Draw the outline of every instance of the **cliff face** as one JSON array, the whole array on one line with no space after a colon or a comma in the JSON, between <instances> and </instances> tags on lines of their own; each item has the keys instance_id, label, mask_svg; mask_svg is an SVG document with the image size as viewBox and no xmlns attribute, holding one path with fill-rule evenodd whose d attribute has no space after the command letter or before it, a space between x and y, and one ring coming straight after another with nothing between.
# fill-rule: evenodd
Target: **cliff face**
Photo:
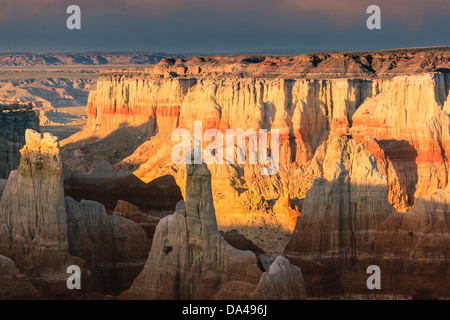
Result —
<instances>
[{"instance_id":1,"label":"cliff face","mask_svg":"<svg viewBox=\"0 0 450 320\"><path fill-rule=\"evenodd\" d=\"M187 165L186 194L186 208L162 219L157 226L153 240L153 244L144 269L134 282L130 289L124 292L121 297L127 299L208 299L213 297L223 286L228 287L227 283L240 283L234 288L237 292L251 288L249 295L256 299L300 299L306 297L303 281L300 269L290 264L286 259L279 257L272 265L268 271L263 274L258 267L255 254L250 251L241 251L230 246L219 233L216 220L211 185L211 174L206 165ZM226 293L226 298L237 299L235 290Z\"/></svg>"},{"instance_id":2,"label":"cliff face","mask_svg":"<svg viewBox=\"0 0 450 320\"><path fill-rule=\"evenodd\" d=\"M125 292L124 297L142 299L207 299L213 295L225 281L238 279L255 284L261 273L257 265L256 255L248 251L240 251L231 247L219 234L214 213L210 177L210 172L205 165L193 165L188 172L188 179L186 187L186 209L175 213L161 220L156 229L151 250L144 268L129 290Z\"/></svg>"},{"instance_id":3,"label":"cliff face","mask_svg":"<svg viewBox=\"0 0 450 320\"><path fill-rule=\"evenodd\" d=\"M436 188L444 188L448 185L447 142L449 134L448 104L450 53L447 48L433 49L352 53L328 53L275 57L253 56L240 56L182 59L165 59L152 68L104 71L100 78L97 89L90 94L88 106L89 121L81 132L62 142L64 159L72 169L89 171L102 159L110 161L115 167L134 171L135 175L146 182L167 174L173 175L184 194L185 169L172 163L171 152L175 144L170 138L174 128L187 128L193 136L194 121L202 121L202 132L214 127L225 133L225 129L280 129L280 168L274 176L261 176L261 166L248 164L231 166L209 165L213 175L212 184L219 227L225 230L235 229L269 252L280 254L295 226L295 218L299 213L274 207L271 200L289 198L294 200L304 197L314 178L323 176L322 161L326 151L323 146L330 137L346 135L365 145L368 151L374 154L380 173L387 177L389 202L402 212L410 209L416 197L425 195ZM113 154L105 150L117 150Z\"/></svg>"},{"instance_id":4,"label":"cliff face","mask_svg":"<svg viewBox=\"0 0 450 320\"><path fill-rule=\"evenodd\" d=\"M66 218L63 187L62 164L59 154L59 145L55 137L48 133L42 134L28 129L25 134L26 144L21 150L21 158L18 170L11 172L0 202L0 253L12 259L20 271L31 277L33 283L39 291L57 295L65 290L66 271L65 267L69 261Z\"/></svg>"},{"instance_id":5,"label":"cliff face","mask_svg":"<svg viewBox=\"0 0 450 320\"><path fill-rule=\"evenodd\" d=\"M350 132L355 140L362 142L367 141L369 151L373 152L389 181L390 187L390 201L400 210L404 211L412 206L415 198L425 195L439 188L445 188L448 184L449 128L449 102L447 98L449 91L449 74L441 73L432 73L428 74L403 76L395 77L389 84L387 89L382 88L380 94L364 102L351 118L353 122ZM367 136L375 141L368 141Z\"/></svg>"},{"instance_id":6,"label":"cliff face","mask_svg":"<svg viewBox=\"0 0 450 320\"><path fill-rule=\"evenodd\" d=\"M12 105L10 106L0 106L0 178L7 179L11 171L18 168L20 160L20 154L19 150L25 145L25 130L28 129L39 130L39 119L36 113L27 105Z\"/></svg>"},{"instance_id":7,"label":"cliff face","mask_svg":"<svg viewBox=\"0 0 450 320\"><path fill-rule=\"evenodd\" d=\"M378 226L396 211L387 200L388 192L387 180L378 170L375 158L362 145L346 137L336 137L327 144L326 156L323 162L323 169L324 177L314 179L312 188L307 192L302 208L302 213L299 217L291 240L285 250L286 257L293 263L302 268L305 275L306 285L311 295L317 296L342 294L343 289L341 284L343 275L354 267L368 242L373 240Z\"/></svg>"},{"instance_id":8,"label":"cliff face","mask_svg":"<svg viewBox=\"0 0 450 320\"><path fill-rule=\"evenodd\" d=\"M59 146L55 137L47 133L42 135L31 130L26 130L26 144L21 150L21 160L18 170L11 173L1 199L0 204L1 238L2 252L8 252L8 256L12 258L20 268L31 261L27 260L34 255L46 254L42 261L49 262L54 259L59 259L68 252L67 242L66 217L63 188L62 169L62 164L59 154Z\"/></svg>"},{"instance_id":9,"label":"cliff face","mask_svg":"<svg viewBox=\"0 0 450 320\"><path fill-rule=\"evenodd\" d=\"M92 170L87 174L77 172L73 174L66 172L65 181L65 195L69 196L78 201L85 199L94 200L104 205L108 213L112 213L118 202L122 200L139 204L139 208L144 211L153 215L162 216L173 213L176 203L182 198L180 190L177 185L175 180L171 175L161 177L147 184L129 172L119 171L115 171L111 165L107 161L102 161Z\"/></svg>"},{"instance_id":10,"label":"cliff face","mask_svg":"<svg viewBox=\"0 0 450 320\"><path fill-rule=\"evenodd\" d=\"M448 93L450 89L450 50L437 48L373 53L313 54L294 57L219 57L184 60L167 59L152 68L108 71L102 74L98 87L89 98L89 121L82 131L64 141L61 155L55 137L27 132L19 169L11 173L0 201L0 254L14 260L0 258L7 272L5 279L22 273L40 293L57 292L66 281L65 265L79 264L99 282L103 292L117 293L132 285L119 298L172 299L301 299L307 297L361 297L448 298L449 239L448 160L450 130ZM261 175L261 164L222 165L216 164L174 165L170 154L178 141L170 141L173 130L184 127L193 134L195 121L202 121L202 133L209 129L278 129L280 133L280 167L275 175ZM143 211L156 210L151 202L164 202L163 212L179 201L174 180L179 187L186 203L179 203L175 214L160 219L147 217ZM381 267L382 291L368 292L366 267L373 264ZM83 198L91 196L105 204L64 197L62 159L73 170L86 171L67 176L65 189ZM26 281L17 285L24 287L24 296L35 293ZM153 243L146 261L150 237ZM115 208L114 216L105 214ZM251 248L243 252L235 247ZM240 150L248 154L248 146ZM142 181L151 183L140 187Z\"/></svg>"},{"instance_id":11,"label":"cliff face","mask_svg":"<svg viewBox=\"0 0 450 320\"><path fill-rule=\"evenodd\" d=\"M94 137L104 137L124 126L146 127L151 136L159 132L170 133L177 128L187 128L193 135L194 121L202 121L203 132L210 128L218 128L224 133L226 129L280 129L282 163L301 162L310 161L317 148L326 138L331 126L338 127L348 125L349 118L355 110L366 98L376 94L371 81L347 79L333 79L323 80L301 79L210 78L205 76L199 78L181 77L165 79L154 78L158 76L149 69L148 73L112 74L105 73L99 78L97 90L91 93L88 103L88 123L80 133L64 141L64 145L83 139Z\"/></svg>"}]
</instances>

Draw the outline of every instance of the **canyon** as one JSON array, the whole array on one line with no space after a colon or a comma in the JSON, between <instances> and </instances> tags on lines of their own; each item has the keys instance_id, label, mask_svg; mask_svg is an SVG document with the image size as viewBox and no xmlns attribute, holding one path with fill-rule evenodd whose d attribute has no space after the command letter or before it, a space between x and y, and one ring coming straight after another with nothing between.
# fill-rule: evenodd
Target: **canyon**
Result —
<instances>
[{"instance_id":1,"label":"canyon","mask_svg":"<svg viewBox=\"0 0 450 320\"><path fill-rule=\"evenodd\" d=\"M357 52L313 53L294 56L225 56L184 58L168 57L153 66L103 70L87 100L87 122L80 131L59 142L52 135L27 132L18 170L11 172L0 200L0 260L12 274L22 273L23 296L113 297L124 299L450 299L450 226L448 161L450 150L450 48L444 47ZM187 164L174 164L170 153L179 141L170 140L174 129L186 129L193 137L195 121L202 121L202 133L217 128L224 136L227 129L279 130L279 169L275 175L261 175L261 164ZM81 264L85 276L92 279L90 287L79 293L67 293L54 283L62 278L61 267L74 260ZM383 284L380 290L369 290L366 285L369 265L379 265ZM17 291L0 291L17 298ZM247 144L241 152L249 155Z\"/></svg>"}]
</instances>

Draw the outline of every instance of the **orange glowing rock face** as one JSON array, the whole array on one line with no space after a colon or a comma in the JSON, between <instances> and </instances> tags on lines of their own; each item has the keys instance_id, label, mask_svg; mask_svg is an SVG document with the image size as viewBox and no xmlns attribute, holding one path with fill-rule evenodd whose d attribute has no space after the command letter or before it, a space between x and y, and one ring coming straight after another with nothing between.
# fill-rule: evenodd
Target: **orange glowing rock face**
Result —
<instances>
[{"instance_id":1,"label":"orange glowing rock face","mask_svg":"<svg viewBox=\"0 0 450 320\"><path fill-rule=\"evenodd\" d=\"M450 108L447 98L450 80L449 74L438 71L450 67L447 50L436 49L430 52L420 51L361 53L339 53L313 54L274 58L243 56L182 59L165 59L153 67L133 70L112 70L102 73L96 90L90 93L88 111L88 123L81 132L62 142L64 159L73 169L89 170L99 161L97 146L86 151L84 139L107 137L125 127L139 128L140 132L126 137L129 145L136 144L121 156L109 157L105 151L100 157L113 163L116 167L134 171L134 175L147 182L165 174L173 175L184 194L184 169L173 165L170 155L175 143L170 140L171 133L179 127L193 131L194 121L202 121L203 132L210 128L220 129L223 134L227 129L278 129L280 133L280 170L276 176L264 177L259 174L259 167L250 165L235 166L219 165L210 166L218 224L225 230L236 229L267 251L281 252L294 228L299 212L293 209L294 200L304 198L314 179L324 175L323 160L328 152L327 141L343 136L354 139L374 155L378 169L388 180L388 200L397 210L404 211L410 209L416 198L425 195L434 189L448 187L447 164L450 137L447 112ZM290 205L280 206L279 201L287 196L293 201Z\"/></svg>"}]
</instances>

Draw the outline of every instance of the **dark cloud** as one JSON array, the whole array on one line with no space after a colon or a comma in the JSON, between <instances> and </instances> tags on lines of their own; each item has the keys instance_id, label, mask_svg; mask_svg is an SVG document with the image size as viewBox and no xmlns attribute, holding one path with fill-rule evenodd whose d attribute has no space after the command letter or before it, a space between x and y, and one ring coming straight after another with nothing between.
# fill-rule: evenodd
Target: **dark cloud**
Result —
<instances>
[{"instance_id":1,"label":"dark cloud","mask_svg":"<svg viewBox=\"0 0 450 320\"><path fill-rule=\"evenodd\" d=\"M0 0L0 52L21 51L130 51L139 50L181 52L209 52L213 53L255 51L277 49L300 49L305 48L331 50L369 49L450 44L449 28L450 0L381 0L377 1L361 0L172 0L123 1L115 0L79 1L51 0ZM80 5L82 12L82 30L70 31L66 29L66 7L71 4ZM366 6L377 3L382 9L382 29L369 31L366 27Z\"/></svg>"}]
</instances>

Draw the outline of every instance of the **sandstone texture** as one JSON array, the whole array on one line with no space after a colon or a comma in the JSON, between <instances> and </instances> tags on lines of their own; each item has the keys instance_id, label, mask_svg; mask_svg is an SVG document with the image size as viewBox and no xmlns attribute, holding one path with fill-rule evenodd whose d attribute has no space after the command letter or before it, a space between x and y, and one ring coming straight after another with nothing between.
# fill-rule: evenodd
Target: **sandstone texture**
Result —
<instances>
[{"instance_id":1,"label":"sandstone texture","mask_svg":"<svg viewBox=\"0 0 450 320\"><path fill-rule=\"evenodd\" d=\"M5 188L7 183L7 179L0 179L0 200L1 198L1 197Z\"/></svg>"},{"instance_id":2,"label":"sandstone texture","mask_svg":"<svg viewBox=\"0 0 450 320\"><path fill-rule=\"evenodd\" d=\"M368 243L353 271L344 277L344 284L349 291L367 294L367 290L364 286L364 282L367 278L366 269L368 265L378 265L382 272L382 286L378 293L371 293L375 298L392 295L404 299L440 299L450 297L450 269L449 265L450 253L450 225L449 221L450 213L449 207L450 193L445 190L436 190L429 195L416 199L413 209L405 213L396 213L389 216L377 229L373 240Z\"/></svg>"},{"instance_id":3,"label":"sandstone texture","mask_svg":"<svg viewBox=\"0 0 450 320\"><path fill-rule=\"evenodd\" d=\"M119 200L115 209L114 210L113 215L122 217L133 221L140 225L147 235L150 242L153 238L157 224L159 223L160 219L159 217L156 217L142 211L136 206L132 204L125 201Z\"/></svg>"},{"instance_id":4,"label":"sandstone texture","mask_svg":"<svg viewBox=\"0 0 450 320\"><path fill-rule=\"evenodd\" d=\"M95 287L91 283L89 270L82 259L70 256L69 251L63 183L63 171L57 138L48 133L41 134L29 129L25 132L26 144L21 150L21 158L19 168L11 172L0 202L0 253L13 261L24 277L30 281L42 297L51 298L78 298L87 291L95 294ZM66 268L71 265L78 265L85 280L82 291L67 289L66 282L68 276ZM4 290L14 290L14 283L10 282ZM25 290L22 295L15 298L28 298L29 294Z\"/></svg>"},{"instance_id":5,"label":"sandstone texture","mask_svg":"<svg viewBox=\"0 0 450 320\"><path fill-rule=\"evenodd\" d=\"M106 293L110 294L119 293L129 287L136 276L142 269L150 248L150 243L147 235L140 225L130 220L117 216L107 216L104 205L91 201L77 202L69 197L64 198L63 169L57 138L48 133L41 134L31 130L26 130L26 144L21 150L21 160L18 170L12 171L10 175L0 201L0 246L1 262L0 277L3 281L1 293L5 298L18 299L42 297L47 299L74 298L97 298ZM72 265L80 266L81 276L81 290L69 290L65 284L68 278L67 267Z\"/></svg>"},{"instance_id":6,"label":"sandstone texture","mask_svg":"<svg viewBox=\"0 0 450 320\"><path fill-rule=\"evenodd\" d=\"M90 172L86 174L79 172L72 173L67 171L65 175L64 184L65 195L69 196L78 201L83 199L97 201L104 205L108 213L112 214L119 201L125 201L136 205L142 210L155 216L161 217L172 213L177 203L182 197L180 189L177 185L175 179L169 175L160 177L148 183L144 182L133 174L129 172L121 171L117 171L106 161L101 161Z\"/></svg>"},{"instance_id":7,"label":"sandstone texture","mask_svg":"<svg viewBox=\"0 0 450 320\"><path fill-rule=\"evenodd\" d=\"M21 271L31 268L60 268L68 257L67 229L63 187L62 164L59 154L59 146L56 138L47 133L41 134L31 130L26 130L26 144L21 150L21 160L18 170L11 172L0 202L0 253L12 259ZM38 278L45 278L43 274Z\"/></svg>"},{"instance_id":8,"label":"sandstone texture","mask_svg":"<svg viewBox=\"0 0 450 320\"><path fill-rule=\"evenodd\" d=\"M306 295L305 286L300 268L292 265L288 260L281 256L278 256L270 266L267 272L264 272L255 290L250 295L250 299L263 300L299 300L306 299Z\"/></svg>"},{"instance_id":9,"label":"sandstone texture","mask_svg":"<svg viewBox=\"0 0 450 320\"><path fill-rule=\"evenodd\" d=\"M289 263L289 261L281 256L278 256L270 266L269 270L264 273L257 286L252 284L240 281L230 281L224 284L221 289L211 298L217 300L301 300L306 299L305 287L300 269Z\"/></svg>"},{"instance_id":10,"label":"sandstone texture","mask_svg":"<svg viewBox=\"0 0 450 320\"><path fill-rule=\"evenodd\" d=\"M93 275L98 281L104 293L117 294L129 287L144 265L150 249L150 242L147 235L139 224L119 216L111 216L106 214L105 208L102 204L92 201L83 200L78 202L67 196L66 203L68 238L71 255L83 258L86 262Z\"/></svg>"},{"instance_id":11,"label":"sandstone texture","mask_svg":"<svg viewBox=\"0 0 450 320\"><path fill-rule=\"evenodd\" d=\"M183 195L186 175L183 165L173 165L171 152L175 144L170 138L174 129L183 128L193 133L194 121L202 121L202 132L214 127L224 133L226 129L278 129L280 133L280 167L277 174L265 177L260 174L261 165L209 165L212 175L212 185L219 228L225 231L235 229L274 257L283 251L295 226L295 219L301 211L295 209L294 199L303 199L315 178L324 176L318 163L327 151L325 144L334 136L347 136L364 145L375 157L378 170L387 178L389 202L398 210L404 212L411 208L416 198L447 186L448 103L450 54L448 48L423 48L417 49L338 53L318 53L295 56L247 56L203 57L188 59L164 59L155 66L148 68L104 71L100 77L97 89L90 94L88 105L88 122L81 132L62 142L64 159L72 170L89 171L102 160L107 160L117 169L132 170L136 176L146 182L165 175L173 176ZM291 199L289 205L273 202L278 198Z\"/></svg>"},{"instance_id":12,"label":"sandstone texture","mask_svg":"<svg viewBox=\"0 0 450 320\"><path fill-rule=\"evenodd\" d=\"M20 273L15 264L12 260L4 256L0 255L0 280L1 284L0 289L0 300L25 299L36 299L41 297L39 293L36 289L27 278Z\"/></svg>"},{"instance_id":13,"label":"sandstone texture","mask_svg":"<svg viewBox=\"0 0 450 320\"><path fill-rule=\"evenodd\" d=\"M211 299L227 282L242 284L242 291L255 287L251 294L258 298L265 299L273 297L292 299L306 298L300 269L292 265L281 256L272 265L268 272L262 273L258 267L255 254L250 251L242 251L231 247L219 233L216 222L211 185L211 174L206 165L187 165L186 194L186 209L178 211L171 215L162 219L158 225L153 240L153 244L144 269L134 282L130 289L124 292L120 297L126 299ZM259 291L278 286L281 291L270 292L265 295ZM227 298L240 296L230 293ZM286 288L291 290L282 290Z\"/></svg>"},{"instance_id":14,"label":"sandstone texture","mask_svg":"<svg viewBox=\"0 0 450 320\"><path fill-rule=\"evenodd\" d=\"M296 277L297 269L285 266L280 254L302 270L307 295L320 298L393 298L448 298L448 214L447 203L450 124L449 117L450 49L446 47L340 53L314 53L297 56L247 56L203 57L188 59L165 59L153 67L104 71L100 77L97 88L89 96L87 125L77 134L63 141L62 157L71 170L87 173L104 159L116 170L129 171L146 183L171 175L179 188L187 206L160 221L154 235L152 248L145 267L132 286L122 297L245 299L266 293L278 276L270 276L270 267L283 273L283 279ZM279 147L280 165L275 175L261 175L262 164L210 164L192 169L172 162L171 151L181 141L172 141L171 136L175 129L186 129L193 135L196 121L202 121L201 133L217 128L224 136L227 129L278 129L280 134ZM240 259L252 259L235 276L233 263L224 264L222 259L237 252L215 233L219 230L240 234L271 258L257 260L254 252ZM201 176L207 171L215 209L214 220L200 198L190 191L192 176ZM370 264L380 265L382 272L382 291L369 291L365 285L368 276L365 272ZM240 147L232 141L232 147L245 154L249 153L249 146ZM147 213L136 200L120 199L132 203ZM205 236L209 241L198 240L200 228ZM203 205L192 208L193 198ZM198 270L213 270L208 273L199 276ZM246 244L238 237L235 246ZM279 284L286 293L293 289ZM273 295L280 298L278 290L272 289ZM202 252L202 259L196 260L198 252ZM176 278L179 286L172 286ZM211 142L203 141L204 148Z\"/></svg>"},{"instance_id":15,"label":"sandstone texture","mask_svg":"<svg viewBox=\"0 0 450 320\"><path fill-rule=\"evenodd\" d=\"M308 296L332 298L425 299L437 299L449 296L449 263L450 245L448 220L450 213L448 208L449 194L447 190L437 190L426 196L417 198L412 209L405 213L396 211L388 201L388 183L386 177L381 175L376 165L375 157L365 149L363 145L345 137L335 138L327 148L327 152L323 164L324 178L315 178L312 188L307 192L293 236L285 251L285 256L294 264L300 267L304 275ZM381 290L368 290L366 283L368 276L366 269L372 265L380 266L382 279Z\"/></svg>"}]
</instances>

